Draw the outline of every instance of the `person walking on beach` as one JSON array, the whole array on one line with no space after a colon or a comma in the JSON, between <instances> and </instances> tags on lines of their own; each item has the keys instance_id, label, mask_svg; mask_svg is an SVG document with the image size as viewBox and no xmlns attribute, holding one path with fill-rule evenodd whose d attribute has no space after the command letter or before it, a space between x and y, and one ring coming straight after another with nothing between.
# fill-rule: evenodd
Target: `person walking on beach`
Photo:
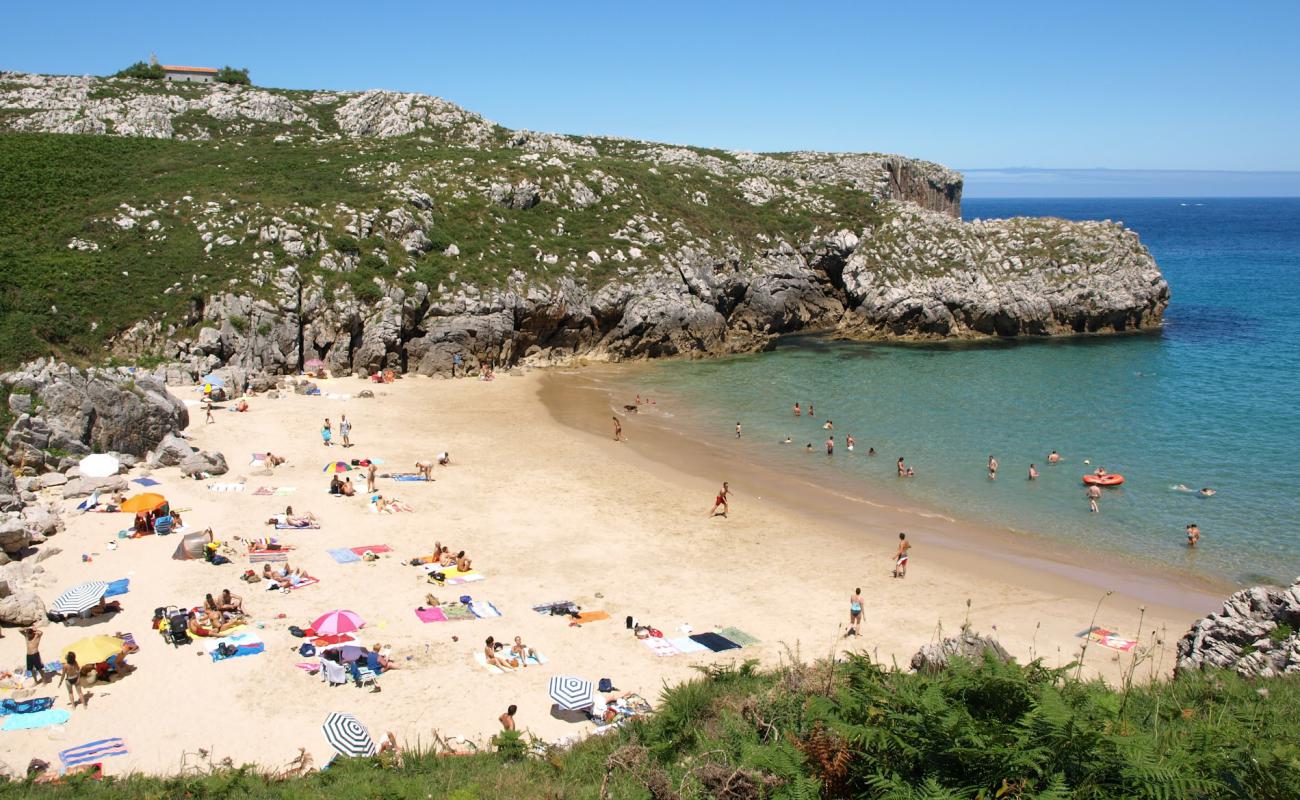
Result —
<instances>
[{"instance_id":1,"label":"person walking on beach","mask_svg":"<svg viewBox=\"0 0 1300 800\"><path fill-rule=\"evenodd\" d=\"M1200 534L1199 527L1194 523L1186 525L1186 535L1189 548L1195 548L1199 542Z\"/></svg>"},{"instance_id":2,"label":"person walking on beach","mask_svg":"<svg viewBox=\"0 0 1300 800\"><path fill-rule=\"evenodd\" d=\"M618 442L623 440L621 422L617 416L613 416L614 431L613 435L614 441Z\"/></svg>"},{"instance_id":3,"label":"person walking on beach","mask_svg":"<svg viewBox=\"0 0 1300 800\"><path fill-rule=\"evenodd\" d=\"M1037 470L1035 464L1032 463L1029 465L1028 480L1035 480L1040 476Z\"/></svg>"},{"instance_id":4,"label":"person walking on beach","mask_svg":"<svg viewBox=\"0 0 1300 800\"><path fill-rule=\"evenodd\" d=\"M988 474L990 480L996 480L997 475L998 463L994 456L990 455L988 461Z\"/></svg>"},{"instance_id":5,"label":"person walking on beach","mask_svg":"<svg viewBox=\"0 0 1300 800\"><path fill-rule=\"evenodd\" d=\"M830 436L826 441L826 451L828 456L833 455L834 449L834 437Z\"/></svg>"},{"instance_id":6,"label":"person walking on beach","mask_svg":"<svg viewBox=\"0 0 1300 800\"><path fill-rule=\"evenodd\" d=\"M368 466L366 475L367 481L367 492L373 494L376 490L376 483L377 467L373 462Z\"/></svg>"},{"instance_id":7,"label":"person walking on beach","mask_svg":"<svg viewBox=\"0 0 1300 800\"><path fill-rule=\"evenodd\" d=\"M329 419L325 418L321 431L322 440L325 446L330 446L332 437L332 426Z\"/></svg>"},{"instance_id":8,"label":"person walking on beach","mask_svg":"<svg viewBox=\"0 0 1300 800\"><path fill-rule=\"evenodd\" d=\"M724 481L721 489L716 496L714 505L709 515L710 517L717 516L717 511L720 506L722 509L721 516L727 517L729 511L728 500L730 493L728 482Z\"/></svg>"},{"instance_id":9,"label":"person walking on beach","mask_svg":"<svg viewBox=\"0 0 1300 800\"><path fill-rule=\"evenodd\" d=\"M899 532L899 543L895 557L895 567L893 571L893 577L898 578L905 578L907 569L911 544L907 541L905 533Z\"/></svg>"},{"instance_id":10,"label":"person walking on beach","mask_svg":"<svg viewBox=\"0 0 1300 800\"><path fill-rule=\"evenodd\" d=\"M67 686L69 698L74 708L80 703L85 704L89 702L79 682L81 677L81 668L77 661L75 653L70 651L66 654L61 674L62 679ZM76 698L74 700L74 689Z\"/></svg>"},{"instance_id":11,"label":"person walking on beach","mask_svg":"<svg viewBox=\"0 0 1300 800\"><path fill-rule=\"evenodd\" d=\"M511 704L504 714L500 715L499 720L504 731L512 731L516 730L516 726L514 717L517 712L517 705Z\"/></svg>"},{"instance_id":12,"label":"person walking on beach","mask_svg":"<svg viewBox=\"0 0 1300 800\"><path fill-rule=\"evenodd\" d=\"M26 640L26 656L25 669L40 683L48 683L49 677L44 670L44 664L39 653L39 646L43 633L33 627L22 628L22 633Z\"/></svg>"},{"instance_id":13,"label":"person walking on beach","mask_svg":"<svg viewBox=\"0 0 1300 800\"><path fill-rule=\"evenodd\" d=\"M1099 487L1095 485L1089 485L1086 494L1089 501L1090 509L1091 513L1099 513L1099 507L1097 502L1101 495L1101 492Z\"/></svg>"},{"instance_id":14,"label":"person walking on beach","mask_svg":"<svg viewBox=\"0 0 1300 800\"><path fill-rule=\"evenodd\" d=\"M352 427L351 423L347 420L346 415L342 415L339 427L340 434L342 439L342 446L345 448L351 447L350 436L350 432Z\"/></svg>"},{"instance_id":15,"label":"person walking on beach","mask_svg":"<svg viewBox=\"0 0 1300 800\"><path fill-rule=\"evenodd\" d=\"M800 405L797 401L793 407L793 416L797 418L802 416L802 413Z\"/></svg>"},{"instance_id":16,"label":"person walking on beach","mask_svg":"<svg viewBox=\"0 0 1300 800\"><path fill-rule=\"evenodd\" d=\"M1060 462L1060 455L1056 450L1052 450L1047 459L1047 463L1050 465L1054 465Z\"/></svg>"},{"instance_id":17,"label":"person walking on beach","mask_svg":"<svg viewBox=\"0 0 1300 800\"><path fill-rule=\"evenodd\" d=\"M855 588L854 594L850 597L850 623L845 636L860 636L860 626L862 621L863 601L860 588Z\"/></svg>"},{"instance_id":18,"label":"person walking on beach","mask_svg":"<svg viewBox=\"0 0 1300 800\"><path fill-rule=\"evenodd\" d=\"M742 428L741 424L738 420L735 425L735 432L736 438L741 438L742 434Z\"/></svg>"},{"instance_id":19,"label":"person walking on beach","mask_svg":"<svg viewBox=\"0 0 1300 800\"><path fill-rule=\"evenodd\" d=\"M210 399L205 404L205 424L211 424L215 421L212 414L212 403Z\"/></svg>"}]
</instances>

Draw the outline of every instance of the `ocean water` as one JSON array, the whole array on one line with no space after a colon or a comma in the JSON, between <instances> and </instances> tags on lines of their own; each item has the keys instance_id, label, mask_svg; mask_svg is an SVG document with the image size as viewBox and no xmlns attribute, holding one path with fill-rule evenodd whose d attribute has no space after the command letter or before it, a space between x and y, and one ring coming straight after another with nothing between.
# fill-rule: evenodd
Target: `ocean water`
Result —
<instances>
[{"instance_id":1,"label":"ocean water","mask_svg":"<svg viewBox=\"0 0 1300 800\"><path fill-rule=\"evenodd\" d=\"M949 515L1143 559L1239 583L1290 580L1300 571L1300 231L1300 199L993 199L964 201L966 219L1027 215L1120 220L1140 233L1173 288L1164 330L1147 334L1025 342L901 345L832 342L811 336L788 337L773 352L715 360L660 362L637 374L635 389L680 409L679 423L718 443L734 439L734 422L744 423L744 457L758 457L809 480L828 476L877 484ZM1127 477L1123 487L1104 490L1100 514L1090 514L1080 477L1097 465ZM1186 548L1184 526L1195 522L1203 532L1200 547ZM899 455L917 470L917 478L899 481L894 474ZM834 420L835 456L824 455L825 420ZM815 403L816 417L793 419L791 407ZM1211 499L1172 488L1179 485L1216 488ZM989 454L1001 461L996 483L986 477ZM845 452L844 435L856 437L856 453ZM1054 448L1063 462L1050 468L1045 459ZM1029 463L1037 464L1041 478L1027 482Z\"/></svg>"}]
</instances>

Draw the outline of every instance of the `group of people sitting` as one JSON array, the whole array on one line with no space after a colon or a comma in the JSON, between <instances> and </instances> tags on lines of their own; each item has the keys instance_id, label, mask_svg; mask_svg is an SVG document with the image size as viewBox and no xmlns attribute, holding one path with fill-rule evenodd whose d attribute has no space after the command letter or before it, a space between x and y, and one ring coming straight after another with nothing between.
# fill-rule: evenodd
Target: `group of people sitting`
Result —
<instances>
[{"instance_id":1,"label":"group of people sitting","mask_svg":"<svg viewBox=\"0 0 1300 800\"><path fill-rule=\"evenodd\" d=\"M513 645L507 647L504 643L498 642L492 636L488 636L485 641L485 648L484 652L486 663L504 670L512 671L527 666L527 659L536 655L534 650L522 642L521 636L515 636Z\"/></svg>"},{"instance_id":2,"label":"group of people sitting","mask_svg":"<svg viewBox=\"0 0 1300 800\"><path fill-rule=\"evenodd\" d=\"M189 621L189 632L197 636L207 636L218 635L247 622L246 615L243 608L243 598L234 594L228 589L224 589L215 597L210 593L206 594L202 608L191 614Z\"/></svg>"},{"instance_id":3,"label":"group of people sitting","mask_svg":"<svg viewBox=\"0 0 1300 800\"><path fill-rule=\"evenodd\" d=\"M320 666L326 680L333 684L343 683L340 679L343 668L347 670L356 684L360 686L362 682L361 668L366 668L375 675L381 674L398 668L396 663L390 658L391 648L376 644L367 649L363 644L359 646L360 653L350 660L345 659L346 650L342 647L332 647L320 653ZM379 691L377 684L373 691Z\"/></svg>"},{"instance_id":4,"label":"group of people sitting","mask_svg":"<svg viewBox=\"0 0 1300 800\"><path fill-rule=\"evenodd\" d=\"M423 556L412 559L410 563L415 566L433 564L443 567L454 567L461 573L469 572L472 567L472 561L462 549L453 554L450 549L439 542L435 542L434 552L428 556Z\"/></svg>"},{"instance_id":5,"label":"group of people sitting","mask_svg":"<svg viewBox=\"0 0 1300 800\"><path fill-rule=\"evenodd\" d=\"M332 495L353 496L357 493L355 487L352 483L350 477L342 480L336 473L331 480L328 493Z\"/></svg>"},{"instance_id":6,"label":"group of people sitting","mask_svg":"<svg viewBox=\"0 0 1300 800\"><path fill-rule=\"evenodd\" d=\"M183 525L179 511L172 511L167 503L151 511L136 512L133 530L133 535L137 537L156 533L169 533ZM120 494L113 497L113 504L119 506L124 499Z\"/></svg>"},{"instance_id":7,"label":"group of people sitting","mask_svg":"<svg viewBox=\"0 0 1300 800\"><path fill-rule=\"evenodd\" d=\"M286 560L276 565L264 564L262 576L265 581L273 582L280 590L286 592L303 584L304 581L315 580L314 576L309 575L303 568L292 568Z\"/></svg>"}]
</instances>

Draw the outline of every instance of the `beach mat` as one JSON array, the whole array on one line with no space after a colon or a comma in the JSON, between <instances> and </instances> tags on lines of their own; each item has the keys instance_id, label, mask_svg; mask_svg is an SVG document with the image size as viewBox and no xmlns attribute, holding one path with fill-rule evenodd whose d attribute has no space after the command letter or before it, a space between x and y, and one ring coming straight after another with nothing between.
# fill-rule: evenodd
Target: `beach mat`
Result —
<instances>
[{"instance_id":1,"label":"beach mat","mask_svg":"<svg viewBox=\"0 0 1300 800\"><path fill-rule=\"evenodd\" d=\"M506 671L499 667L487 663L485 651L481 650L476 650L474 659L477 664L488 672L495 674L505 674ZM535 653L527 659L527 666L511 671L517 671L528 667L545 665L548 660L543 654ZM505 653L506 649L501 652Z\"/></svg>"},{"instance_id":2,"label":"beach mat","mask_svg":"<svg viewBox=\"0 0 1300 800\"><path fill-rule=\"evenodd\" d=\"M471 602L469 607L472 613L479 619L502 617L501 612L490 601L476 600Z\"/></svg>"},{"instance_id":3,"label":"beach mat","mask_svg":"<svg viewBox=\"0 0 1300 800\"><path fill-rule=\"evenodd\" d=\"M280 562L288 562L288 550L261 550L259 551L250 551L248 555L250 564Z\"/></svg>"},{"instance_id":4,"label":"beach mat","mask_svg":"<svg viewBox=\"0 0 1300 800\"><path fill-rule=\"evenodd\" d=\"M360 555L354 552L349 548L332 548L327 551L330 556L339 564L345 564L357 562L362 560Z\"/></svg>"},{"instance_id":5,"label":"beach mat","mask_svg":"<svg viewBox=\"0 0 1300 800\"><path fill-rule=\"evenodd\" d=\"M688 636L682 636L673 638L668 640L678 651L684 654L703 652L708 652L709 648Z\"/></svg>"},{"instance_id":6,"label":"beach mat","mask_svg":"<svg viewBox=\"0 0 1300 800\"><path fill-rule=\"evenodd\" d=\"M283 486L275 489L274 494L276 496L287 496L296 492L296 487L292 486Z\"/></svg>"},{"instance_id":7,"label":"beach mat","mask_svg":"<svg viewBox=\"0 0 1300 800\"><path fill-rule=\"evenodd\" d=\"M445 579L441 582L445 585L458 585L485 580L487 576L475 570L462 573L454 567L442 567L432 564L425 564L420 566L421 570L430 575L435 571L443 573Z\"/></svg>"},{"instance_id":8,"label":"beach mat","mask_svg":"<svg viewBox=\"0 0 1300 800\"><path fill-rule=\"evenodd\" d=\"M129 588L130 578L124 578L110 582L107 589L104 593L104 597L110 597L125 594L129 592Z\"/></svg>"},{"instance_id":9,"label":"beach mat","mask_svg":"<svg viewBox=\"0 0 1300 800\"><path fill-rule=\"evenodd\" d=\"M319 523L314 523L307 526L292 525L281 523L277 523L274 529L281 530L314 530L321 529Z\"/></svg>"},{"instance_id":10,"label":"beach mat","mask_svg":"<svg viewBox=\"0 0 1300 800\"><path fill-rule=\"evenodd\" d=\"M1129 652L1137 645L1137 641L1119 635L1110 629L1094 626L1075 635L1079 638L1085 638L1102 646L1122 652Z\"/></svg>"},{"instance_id":11,"label":"beach mat","mask_svg":"<svg viewBox=\"0 0 1300 800\"><path fill-rule=\"evenodd\" d=\"M718 631L724 637L734 642L742 647L746 647L759 644L761 640L735 627L728 626L723 628Z\"/></svg>"},{"instance_id":12,"label":"beach mat","mask_svg":"<svg viewBox=\"0 0 1300 800\"><path fill-rule=\"evenodd\" d=\"M42 711L22 714L14 714L7 716L0 730L9 731L37 729L66 723L70 718L70 711L63 709L47 709Z\"/></svg>"},{"instance_id":13,"label":"beach mat","mask_svg":"<svg viewBox=\"0 0 1300 800\"><path fill-rule=\"evenodd\" d=\"M711 632L702 633L691 635L689 638L693 640L714 652L720 652L731 649L740 649L742 646L717 633Z\"/></svg>"},{"instance_id":14,"label":"beach mat","mask_svg":"<svg viewBox=\"0 0 1300 800\"><path fill-rule=\"evenodd\" d=\"M209 491L218 492L243 492L245 489L245 485L241 483L214 483L207 486Z\"/></svg>"},{"instance_id":15,"label":"beach mat","mask_svg":"<svg viewBox=\"0 0 1300 800\"><path fill-rule=\"evenodd\" d=\"M451 604L441 607L446 617L447 621L468 621L477 620L478 618L473 612L470 607L458 604Z\"/></svg>"},{"instance_id":16,"label":"beach mat","mask_svg":"<svg viewBox=\"0 0 1300 800\"><path fill-rule=\"evenodd\" d=\"M125 740L119 737L115 737L91 742L64 750L59 753L59 759L65 769L69 767L96 762L104 758L125 755L129 753Z\"/></svg>"},{"instance_id":17,"label":"beach mat","mask_svg":"<svg viewBox=\"0 0 1300 800\"><path fill-rule=\"evenodd\" d=\"M276 488L272 487L260 486L252 494L255 496L274 496Z\"/></svg>"},{"instance_id":18,"label":"beach mat","mask_svg":"<svg viewBox=\"0 0 1300 800\"><path fill-rule=\"evenodd\" d=\"M160 485L160 482L148 477L140 477L142 478L133 479L132 482L145 487Z\"/></svg>"},{"instance_id":19,"label":"beach mat","mask_svg":"<svg viewBox=\"0 0 1300 800\"><path fill-rule=\"evenodd\" d=\"M610 615L606 612L601 610L596 611L582 612L575 618L570 618L574 624L581 624L609 619Z\"/></svg>"},{"instance_id":20,"label":"beach mat","mask_svg":"<svg viewBox=\"0 0 1300 800\"><path fill-rule=\"evenodd\" d=\"M444 622L448 621L445 613L441 607L433 607L429 608L419 608L415 609L415 614L423 623L440 622Z\"/></svg>"},{"instance_id":21,"label":"beach mat","mask_svg":"<svg viewBox=\"0 0 1300 800\"><path fill-rule=\"evenodd\" d=\"M392 552L391 546L381 544L368 546L347 548L355 554L362 557L368 551L377 554Z\"/></svg>"},{"instance_id":22,"label":"beach mat","mask_svg":"<svg viewBox=\"0 0 1300 800\"><path fill-rule=\"evenodd\" d=\"M667 657L680 655L681 651L669 640L661 637L650 637L639 640L658 657Z\"/></svg>"},{"instance_id":23,"label":"beach mat","mask_svg":"<svg viewBox=\"0 0 1300 800\"><path fill-rule=\"evenodd\" d=\"M255 633L245 632L230 636L226 636L218 640L210 640L204 643L204 648L214 662L240 657L254 655L265 651L265 644ZM233 655L223 656L216 649L222 644L232 644L237 648Z\"/></svg>"},{"instance_id":24,"label":"beach mat","mask_svg":"<svg viewBox=\"0 0 1300 800\"><path fill-rule=\"evenodd\" d=\"M425 482L426 480L422 475L411 473L397 473L390 475L391 479L400 482Z\"/></svg>"},{"instance_id":25,"label":"beach mat","mask_svg":"<svg viewBox=\"0 0 1300 800\"><path fill-rule=\"evenodd\" d=\"M29 714L47 710L54 705L54 697L41 697L18 701L9 698L0 702L0 716L19 714Z\"/></svg>"},{"instance_id":26,"label":"beach mat","mask_svg":"<svg viewBox=\"0 0 1300 800\"><path fill-rule=\"evenodd\" d=\"M571 601L566 600L540 604L532 606L532 610L544 616L552 616L552 609L561 609L562 614L568 610L576 610L576 605Z\"/></svg>"}]
</instances>

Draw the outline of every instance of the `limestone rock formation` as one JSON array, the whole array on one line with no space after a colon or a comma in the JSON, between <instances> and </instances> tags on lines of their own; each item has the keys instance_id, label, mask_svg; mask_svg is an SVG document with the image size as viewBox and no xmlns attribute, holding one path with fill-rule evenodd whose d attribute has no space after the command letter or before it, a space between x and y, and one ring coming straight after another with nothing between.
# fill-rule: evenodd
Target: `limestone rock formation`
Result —
<instances>
[{"instance_id":1,"label":"limestone rock formation","mask_svg":"<svg viewBox=\"0 0 1300 800\"><path fill-rule=\"evenodd\" d=\"M214 476L226 474L228 470L225 458L220 452L198 451L185 458L179 465L182 473L188 477L203 474Z\"/></svg>"},{"instance_id":2,"label":"limestone rock formation","mask_svg":"<svg viewBox=\"0 0 1300 800\"><path fill-rule=\"evenodd\" d=\"M194 449L186 439L174 434L170 434L161 440L151 455L150 466L155 468L162 467L178 466L193 454Z\"/></svg>"},{"instance_id":3,"label":"limestone rock formation","mask_svg":"<svg viewBox=\"0 0 1300 800\"><path fill-rule=\"evenodd\" d=\"M1204 670L1208 668L1231 669L1245 676L1271 677L1283 674L1300 672L1300 576L1286 589L1258 586L1236 592L1226 600L1220 612L1208 615L1197 622L1177 644L1176 671Z\"/></svg>"},{"instance_id":4,"label":"limestone rock formation","mask_svg":"<svg viewBox=\"0 0 1300 800\"><path fill-rule=\"evenodd\" d=\"M914 670L920 672L939 672L947 668L952 659L957 658L975 660L992 657L1008 662L1013 660L1009 653L995 639L978 634L968 628L964 628L958 637L946 637L941 642L924 645L912 658L909 666Z\"/></svg>"}]
</instances>

